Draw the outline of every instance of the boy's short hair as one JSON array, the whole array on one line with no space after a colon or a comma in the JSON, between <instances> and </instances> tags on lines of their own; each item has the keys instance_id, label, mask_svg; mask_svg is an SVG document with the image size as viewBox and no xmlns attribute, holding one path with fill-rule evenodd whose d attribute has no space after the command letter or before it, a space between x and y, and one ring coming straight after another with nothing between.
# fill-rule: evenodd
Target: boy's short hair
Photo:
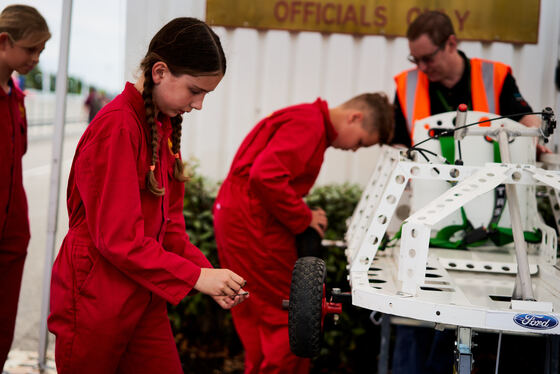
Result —
<instances>
[{"instance_id":1,"label":"boy's short hair","mask_svg":"<svg viewBox=\"0 0 560 374\"><path fill-rule=\"evenodd\" d=\"M455 33L451 20L445 13L438 11L428 11L419 15L410 25L407 31L407 37L409 41L414 41L424 34L426 34L433 43L438 47L442 47L451 35L455 35Z\"/></svg>"},{"instance_id":2,"label":"boy's short hair","mask_svg":"<svg viewBox=\"0 0 560 374\"><path fill-rule=\"evenodd\" d=\"M370 134L377 132L379 137L379 144L387 144L392 140L394 131L394 113L392 104L389 101L386 94L381 92L375 93L366 93L356 96L341 105L345 108L352 108L361 111L364 115L364 119L361 126Z\"/></svg>"}]
</instances>

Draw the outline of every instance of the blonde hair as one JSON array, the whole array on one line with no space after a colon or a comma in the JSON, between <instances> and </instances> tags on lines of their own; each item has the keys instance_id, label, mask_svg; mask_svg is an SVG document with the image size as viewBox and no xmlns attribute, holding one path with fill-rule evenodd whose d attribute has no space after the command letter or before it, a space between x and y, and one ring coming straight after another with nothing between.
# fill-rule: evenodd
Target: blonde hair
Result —
<instances>
[{"instance_id":1,"label":"blonde hair","mask_svg":"<svg viewBox=\"0 0 560 374\"><path fill-rule=\"evenodd\" d=\"M47 23L43 17L34 7L23 5L11 5L4 8L0 14L0 33L7 33L12 42L23 40L27 40L31 42L28 46L33 46L47 41L51 36Z\"/></svg>"}]
</instances>

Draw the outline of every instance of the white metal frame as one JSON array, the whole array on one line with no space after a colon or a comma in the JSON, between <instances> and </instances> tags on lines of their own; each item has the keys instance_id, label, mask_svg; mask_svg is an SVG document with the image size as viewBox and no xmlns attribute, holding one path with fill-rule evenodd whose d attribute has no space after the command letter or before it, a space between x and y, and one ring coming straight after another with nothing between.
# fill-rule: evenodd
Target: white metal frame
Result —
<instances>
[{"instance_id":1,"label":"white metal frame","mask_svg":"<svg viewBox=\"0 0 560 374\"><path fill-rule=\"evenodd\" d=\"M346 237L352 299L354 305L389 314L433 322L481 329L549 334L560 334L560 324L550 328L535 330L531 324L540 323L551 324L560 321L560 268L556 267L557 238L555 230L543 223L536 209L533 186L544 184L555 198L559 199L560 171L542 169L530 163L486 163L482 165L455 165L428 163L408 160L400 150L383 145L381 154L372 176L352 217ZM519 262L518 245L499 248L487 247L465 251L429 248L429 241L432 228L468 202L476 202L482 195L502 183L512 187L507 191L528 190L529 196L523 205L522 225L526 228L539 228L543 234L540 245L523 250L527 262ZM414 212L403 222L400 246L377 252L407 184L415 180L442 181L454 182L453 186ZM468 133L516 136L535 136L538 129L527 129L510 120L495 121L489 128L478 128ZM443 118L448 120L452 114L447 113L422 120L432 123ZM524 265L526 274L525 285L520 285L520 278ZM526 326L519 322L523 315L527 315Z\"/></svg>"},{"instance_id":2,"label":"white metal frame","mask_svg":"<svg viewBox=\"0 0 560 374\"><path fill-rule=\"evenodd\" d=\"M52 269L55 253L55 241L57 230L58 212L61 170L63 138L65 122L68 67L70 35L73 0L64 0L62 6L61 33L58 70L56 82L56 104L54 124L52 156L52 163L50 179L49 202L47 229L47 236L43 274L43 284L38 353L38 365L41 372L47 369L48 330L47 325L47 319L50 308L50 284Z\"/></svg>"}]
</instances>

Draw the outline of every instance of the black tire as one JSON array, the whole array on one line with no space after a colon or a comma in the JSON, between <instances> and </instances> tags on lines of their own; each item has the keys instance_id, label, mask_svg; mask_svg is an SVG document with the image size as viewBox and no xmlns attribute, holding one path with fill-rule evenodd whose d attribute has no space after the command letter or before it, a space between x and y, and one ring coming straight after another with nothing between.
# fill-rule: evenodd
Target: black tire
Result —
<instances>
[{"instance_id":1,"label":"black tire","mask_svg":"<svg viewBox=\"0 0 560 374\"><path fill-rule=\"evenodd\" d=\"M302 257L297 260L293 270L289 302L289 339L291 351L296 355L300 357L313 357L319 355L322 338L321 324L322 314L322 305L324 284L326 277L326 264L322 259L315 257Z\"/></svg>"}]
</instances>

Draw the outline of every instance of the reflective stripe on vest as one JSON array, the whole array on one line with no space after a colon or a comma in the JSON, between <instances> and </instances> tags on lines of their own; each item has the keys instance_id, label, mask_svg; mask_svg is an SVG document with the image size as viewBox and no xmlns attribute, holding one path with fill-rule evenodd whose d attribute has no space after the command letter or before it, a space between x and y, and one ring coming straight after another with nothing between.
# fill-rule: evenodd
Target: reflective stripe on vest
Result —
<instances>
[{"instance_id":1,"label":"reflective stripe on vest","mask_svg":"<svg viewBox=\"0 0 560 374\"><path fill-rule=\"evenodd\" d=\"M483 61L481 71L482 69L482 78L484 86L484 94L485 92L488 108L488 113L496 113L496 105L494 95L495 90L493 77L494 75L494 66L491 62Z\"/></svg>"},{"instance_id":2,"label":"reflective stripe on vest","mask_svg":"<svg viewBox=\"0 0 560 374\"><path fill-rule=\"evenodd\" d=\"M409 120L410 116L408 116L408 113L414 113L415 96L417 87L418 79L418 75L419 70L414 70L407 74L406 87L412 89L406 89L406 95L407 123L409 131L412 137L413 132L412 131L412 127L413 121Z\"/></svg>"},{"instance_id":3,"label":"reflective stripe on vest","mask_svg":"<svg viewBox=\"0 0 560 374\"><path fill-rule=\"evenodd\" d=\"M500 94L503 86L504 81L508 73L511 73L511 68L502 63L474 58L470 60L471 62L471 93L473 105L473 110L498 114L500 114L499 101Z\"/></svg>"},{"instance_id":4,"label":"reflective stripe on vest","mask_svg":"<svg viewBox=\"0 0 560 374\"><path fill-rule=\"evenodd\" d=\"M499 102L499 98L505 78L511 71L510 67L502 63L474 58L470 60L471 68L471 94L473 106L472 110L500 114ZM413 139L415 121L430 116L429 83L426 74L417 69L413 69L401 73L395 77L397 88L397 96L405 118L411 139Z\"/></svg>"}]
</instances>

